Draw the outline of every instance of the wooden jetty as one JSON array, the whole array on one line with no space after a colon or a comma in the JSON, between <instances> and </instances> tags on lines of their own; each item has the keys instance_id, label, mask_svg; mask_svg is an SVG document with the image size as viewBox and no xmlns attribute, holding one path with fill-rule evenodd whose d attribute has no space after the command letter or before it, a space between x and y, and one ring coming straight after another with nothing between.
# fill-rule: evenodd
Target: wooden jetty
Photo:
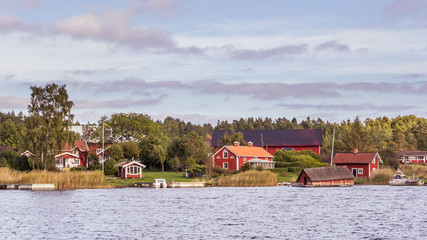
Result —
<instances>
[{"instance_id":1,"label":"wooden jetty","mask_svg":"<svg viewBox=\"0 0 427 240\"><path fill-rule=\"evenodd\" d=\"M5 190L54 190L55 188L54 184L0 184L0 189Z\"/></svg>"}]
</instances>

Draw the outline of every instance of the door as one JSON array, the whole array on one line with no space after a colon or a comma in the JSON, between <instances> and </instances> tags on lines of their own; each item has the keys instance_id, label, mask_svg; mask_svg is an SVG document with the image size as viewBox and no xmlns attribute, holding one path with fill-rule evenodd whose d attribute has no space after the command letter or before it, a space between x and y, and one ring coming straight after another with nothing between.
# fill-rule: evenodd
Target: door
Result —
<instances>
[{"instance_id":1,"label":"door","mask_svg":"<svg viewBox=\"0 0 427 240\"><path fill-rule=\"evenodd\" d=\"M357 177L357 170L358 169L354 168L352 170L353 175L356 177Z\"/></svg>"},{"instance_id":2,"label":"door","mask_svg":"<svg viewBox=\"0 0 427 240\"><path fill-rule=\"evenodd\" d=\"M307 185L307 177L304 177L304 185Z\"/></svg>"}]
</instances>

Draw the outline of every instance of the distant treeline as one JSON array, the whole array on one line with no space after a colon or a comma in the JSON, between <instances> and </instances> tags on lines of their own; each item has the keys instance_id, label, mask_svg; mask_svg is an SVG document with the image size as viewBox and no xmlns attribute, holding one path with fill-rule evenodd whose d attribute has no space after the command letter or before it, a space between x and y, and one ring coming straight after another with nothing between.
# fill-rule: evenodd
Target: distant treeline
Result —
<instances>
[{"instance_id":1,"label":"distant treeline","mask_svg":"<svg viewBox=\"0 0 427 240\"><path fill-rule=\"evenodd\" d=\"M100 142L101 134L99 126L105 122L108 126L105 130L105 141L109 143L130 141L136 143L140 149L141 159L152 159L148 161L149 167L161 169L162 165L168 170L177 170L185 166L189 166L195 163L202 164L207 154L210 150L202 146L206 136L211 135L214 129L223 130L287 129L323 129L323 145L320 156L326 161L330 156L333 133L335 129L335 139L334 152L351 152L354 148L358 148L360 152L379 152L386 161L394 157L394 152L400 150L427 150L427 119L417 117L413 115L392 118L380 117L373 119L368 118L362 122L358 117L353 120L344 120L339 123L330 123L319 118L315 119L307 118L299 122L294 117L290 120L286 118L251 118L229 121L219 121L215 127L208 123L201 125L183 121L177 118L168 117L163 120L153 121L149 115L133 113L117 113L110 116L104 116L95 124L83 124L83 126L93 126L87 129L81 137L87 140L91 139ZM28 146L26 133L32 125L26 122L26 116L21 113L17 114L11 113L0 113L0 152L7 148L24 151ZM156 151L157 155L149 156Z\"/></svg>"}]
</instances>

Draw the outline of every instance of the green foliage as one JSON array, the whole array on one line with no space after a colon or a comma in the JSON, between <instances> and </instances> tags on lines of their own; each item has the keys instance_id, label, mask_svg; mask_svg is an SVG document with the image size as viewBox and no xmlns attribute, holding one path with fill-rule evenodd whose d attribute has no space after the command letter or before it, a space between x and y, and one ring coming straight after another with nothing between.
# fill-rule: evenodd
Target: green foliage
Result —
<instances>
[{"instance_id":1,"label":"green foliage","mask_svg":"<svg viewBox=\"0 0 427 240\"><path fill-rule=\"evenodd\" d=\"M124 157L123 149L121 145L119 144L113 144L109 146L109 147L106 151L111 157L111 158L116 160L123 159Z\"/></svg>"},{"instance_id":2,"label":"green foliage","mask_svg":"<svg viewBox=\"0 0 427 240\"><path fill-rule=\"evenodd\" d=\"M69 171L87 171L89 170L85 167L74 167L69 169L71 170Z\"/></svg>"},{"instance_id":3,"label":"green foliage","mask_svg":"<svg viewBox=\"0 0 427 240\"><path fill-rule=\"evenodd\" d=\"M244 172L250 170L252 170L253 169L251 165L248 163L247 163L243 164L243 165L239 170L240 172Z\"/></svg>"},{"instance_id":4,"label":"green foliage","mask_svg":"<svg viewBox=\"0 0 427 240\"><path fill-rule=\"evenodd\" d=\"M247 146L247 144L242 133L240 132L238 132L232 131L231 134L224 134L219 141L218 145L219 144L220 146L229 145L227 146L232 145L237 141L240 143L240 146Z\"/></svg>"},{"instance_id":5,"label":"green foliage","mask_svg":"<svg viewBox=\"0 0 427 240\"><path fill-rule=\"evenodd\" d=\"M187 174L188 173L190 177L197 177L205 174L205 166L203 165L195 165L191 167L187 170Z\"/></svg>"},{"instance_id":6,"label":"green foliage","mask_svg":"<svg viewBox=\"0 0 427 240\"><path fill-rule=\"evenodd\" d=\"M190 168L197 165L196 162L196 160L192 157L187 157L187 159L185 161L185 168Z\"/></svg>"},{"instance_id":7,"label":"green foliage","mask_svg":"<svg viewBox=\"0 0 427 240\"><path fill-rule=\"evenodd\" d=\"M150 135L144 138L139 142L140 156L141 161L146 165L148 169L156 169L160 168L164 171L164 163L166 160L166 151L164 145L165 145L164 141L167 139L163 138L160 138L154 135Z\"/></svg>"},{"instance_id":8,"label":"green foliage","mask_svg":"<svg viewBox=\"0 0 427 240\"><path fill-rule=\"evenodd\" d=\"M0 125L0 144L11 147L16 150L24 148L23 147L24 127L25 126L21 123L17 125L10 119L8 119Z\"/></svg>"},{"instance_id":9,"label":"green foliage","mask_svg":"<svg viewBox=\"0 0 427 240\"><path fill-rule=\"evenodd\" d=\"M138 144L134 142L124 142L120 144L123 150L124 159L125 158L129 160L135 160L139 158L140 153L140 149L138 148Z\"/></svg>"},{"instance_id":10,"label":"green foliage","mask_svg":"<svg viewBox=\"0 0 427 240\"><path fill-rule=\"evenodd\" d=\"M163 122L158 123L161 124L163 128L165 133L168 137L172 139L177 137L180 138L187 134L188 134L193 131L197 132L198 136L204 137L208 134L211 134L213 129L212 125L208 123L207 124L199 125L195 125L189 122L185 122L177 118L167 117L166 117Z\"/></svg>"},{"instance_id":11,"label":"green foliage","mask_svg":"<svg viewBox=\"0 0 427 240\"><path fill-rule=\"evenodd\" d=\"M287 168L288 172L293 172L298 171L304 168L310 168L326 166L329 165L321 162L319 156L310 150L307 151L277 151L274 156L274 160L276 161L276 167L281 168Z\"/></svg>"},{"instance_id":12,"label":"green foliage","mask_svg":"<svg viewBox=\"0 0 427 240\"><path fill-rule=\"evenodd\" d=\"M32 170L27 157L21 155L14 151L10 149L3 151L0 155L0 167L8 167L15 170L22 171L28 171Z\"/></svg>"},{"instance_id":13,"label":"green foliage","mask_svg":"<svg viewBox=\"0 0 427 240\"><path fill-rule=\"evenodd\" d=\"M265 169L260 165L258 166L256 166L255 169L257 171L262 171Z\"/></svg>"},{"instance_id":14,"label":"green foliage","mask_svg":"<svg viewBox=\"0 0 427 240\"><path fill-rule=\"evenodd\" d=\"M114 167L117 163L114 159L109 159L104 162L104 174L107 175L112 175L116 176L118 172L118 168Z\"/></svg>"},{"instance_id":15,"label":"green foliage","mask_svg":"<svg viewBox=\"0 0 427 240\"><path fill-rule=\"evenodd\" d=\"M99 160L98 156L94 153L93 152L89 152L88 157L88 162L89 164L87 165L92 166L99 166L100 164L99 165Z\"/></svg>"}]
</instances>

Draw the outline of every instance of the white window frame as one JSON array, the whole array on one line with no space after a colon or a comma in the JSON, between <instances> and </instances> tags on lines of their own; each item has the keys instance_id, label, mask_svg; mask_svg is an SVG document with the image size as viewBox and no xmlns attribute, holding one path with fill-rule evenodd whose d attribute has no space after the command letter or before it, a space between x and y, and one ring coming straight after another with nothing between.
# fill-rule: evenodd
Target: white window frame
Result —
<instances>
[{"instance_id":1,"label":"white window frame","mask_svg":"<svg viewBox=\"0 0 427 240\"><path fill-rule=\"evenodd\" d=\"M358 174L363 174L363 168L358 168Z\"/></svg>"},{"instance_id":2,"label":"white window frame","mask_svg":"<svg viewBox=\"0 0 427 240\"><path fill-rule=\"evenodd\" d=\"M75 159L75 161L74 161L76 165L80 165L80 159Z\"/></svg>"},{"instance_id":3,"label":"white window frame","mask_svg":"<svg viewBox=\"0 0 427 240\"><path fill-rule=\"evenodd\" d=\"M228 169L228 162L223 162L223 169Z\"/></svg>"},{"instance_id":4,"label":"white window frame","mask_svg":"<svg viewBox=\"0 0 427 240\"><path fill-rule=\"evenodd\" d=\"M225 150L223 152L223 157L224 159L228 159L228 152L229 151Z\"/></svg>"},{"instance_id":5,"label":"white window frame","mask_svg":"<svg viewBox=\"0 0 427 240\"><path fill-rule=\"evenodd\" d=\"M243 161L246 161L246 157L243 157Z\"/></svg>"}]
</instances>

